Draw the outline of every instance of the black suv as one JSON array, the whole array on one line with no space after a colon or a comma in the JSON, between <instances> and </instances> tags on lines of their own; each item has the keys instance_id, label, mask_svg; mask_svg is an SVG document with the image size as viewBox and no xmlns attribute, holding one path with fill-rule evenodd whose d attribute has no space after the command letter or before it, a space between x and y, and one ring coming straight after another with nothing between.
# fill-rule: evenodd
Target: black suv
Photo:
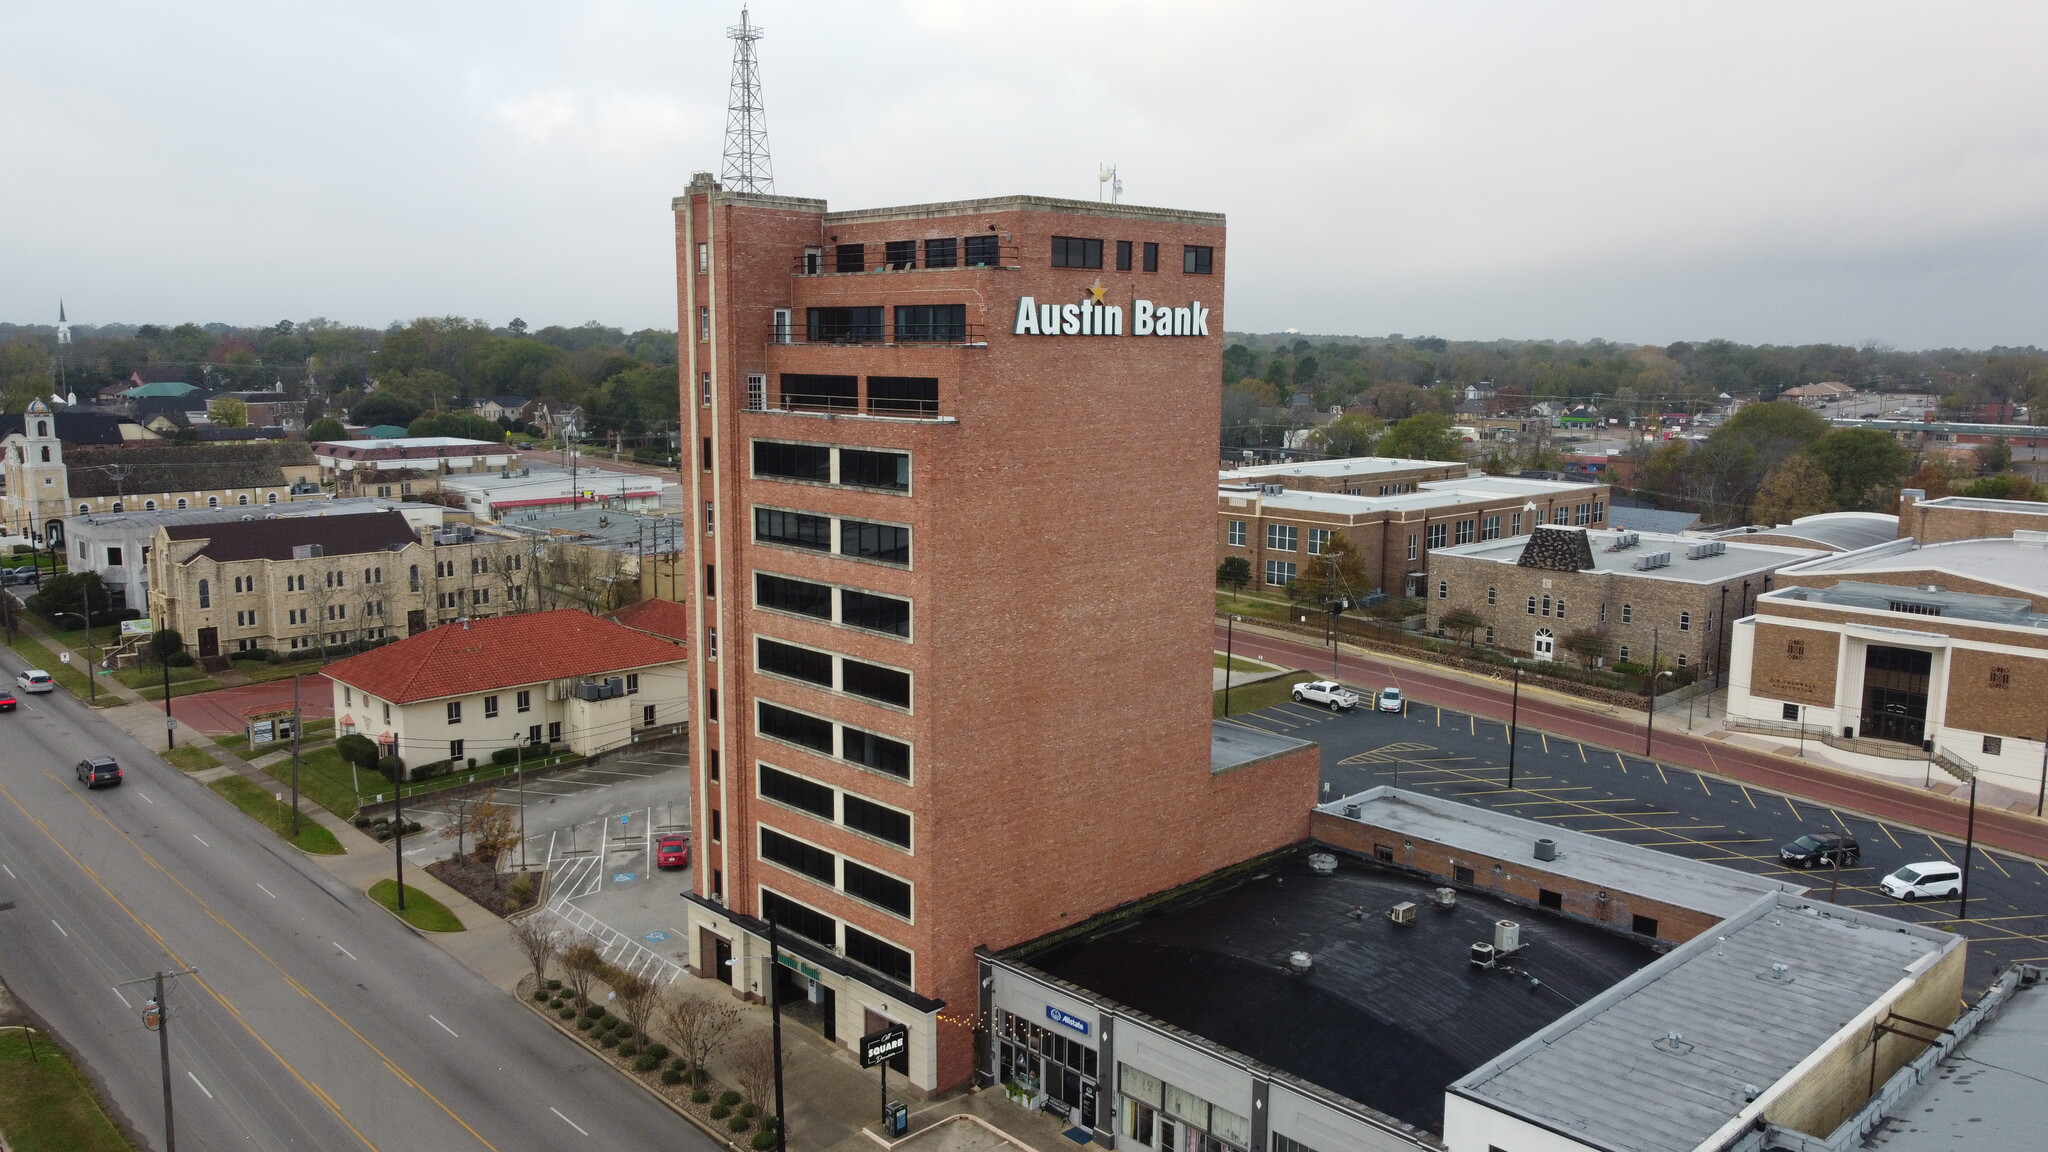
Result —
<instances>
[{"instance_id":1,"label":"black suv","mask_svg":"<svg viewBox=\"0 0 2048 1152\"><path fill-rule=\"evenodd\" d=\"M96 756L81 760L76 767L76 777L85 784L89 790L103 785L116 786L122 782L122 773L115 760L110 757Z\"/></svg>"},{"instance_id":2,"label":"black suv","mask_svg":"<svg viewBox=\"0 0 2048 1152\"><path fill-rule=\"evenodd\" d=\"M1831 833L1805 834L1780 848L1780 857L1783 862L1794 867L1809 868L1824 866L1855 866L1860 858L1860 847L1855 840L1844 835Z\"/></svg>"}]
</instances>

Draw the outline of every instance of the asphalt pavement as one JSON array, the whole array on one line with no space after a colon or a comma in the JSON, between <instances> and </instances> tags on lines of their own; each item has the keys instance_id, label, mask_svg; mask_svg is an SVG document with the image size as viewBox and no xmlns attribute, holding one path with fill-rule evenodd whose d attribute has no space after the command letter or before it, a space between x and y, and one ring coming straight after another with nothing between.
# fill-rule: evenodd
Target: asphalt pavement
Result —
<instances>
[{"instance_id":1,"label":"asphalt pavement","mask_svg":"<svg viewBox=\"0 0 2048 1152\"><path fill-rule=\"evenodd\" d=\"M430 1149L713 1148L706 1137L453 958L62 692L22 699L20 711L0 715L0 970L19 998L70 1040L114 1110L152 1147L164 1147L157 1037L142 1027L143 988L123 984L158 970L198 968L170 991L172 1080L180 1148ZM125 783L89 793L71 778L71 765L86 754L111 754L122 763Z\"/></svg>"},{"instance_id":2,"label":"asphalt pavement","mask_svg":"<svg viewBox=\"0 0 2048 1152\"><path fill-rule=\"evenodd\" d=\"M1981 989L1998 965L2048 962L2048 864L1978 845L1973 849L1967 920L1958 919L1960 900L1896 901L1876 891L1877 880L1903 864L1931 860L1962 861L1964 842L1851 810L1821 804L1519 724L1509 785L1509 725L1471 713L1411 700L1404 715L1358 710L1345 714L1288 702L1233 718L1251 727L1314 741L1322 747L1322 778L1329 798L1390 784L1805 885L1848 905L1961 933L1970 938L1967 984ZM1777 849L1804 832L1845 831L1860 843L1862 856L1856 867L1807 871L1783 866Z\"/></svg>"}]
</instances>

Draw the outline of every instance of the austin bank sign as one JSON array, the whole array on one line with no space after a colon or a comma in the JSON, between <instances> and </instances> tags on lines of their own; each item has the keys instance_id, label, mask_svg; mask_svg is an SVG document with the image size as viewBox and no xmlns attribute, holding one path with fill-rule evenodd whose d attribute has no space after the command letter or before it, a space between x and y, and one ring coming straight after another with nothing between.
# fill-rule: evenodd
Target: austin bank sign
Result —
<instances>
[{"instance_id":1,"label":"austin bank sign","mask_svg":"<svg viewBox=\"0 0 2048 1152\"><path fill-rule=\"evenodd\" d=\"M1118 336L1125 334L1123 307L1104 303L1102 289L1095 287L1078 303L1038 304L1032 296L1019 298L1013 335L1059 335ZM1137 298L1132 305L1132 336L1209 336L1209 309L1194 301L1188 306L1173 307Z\"/></svg>"}]
</instances>

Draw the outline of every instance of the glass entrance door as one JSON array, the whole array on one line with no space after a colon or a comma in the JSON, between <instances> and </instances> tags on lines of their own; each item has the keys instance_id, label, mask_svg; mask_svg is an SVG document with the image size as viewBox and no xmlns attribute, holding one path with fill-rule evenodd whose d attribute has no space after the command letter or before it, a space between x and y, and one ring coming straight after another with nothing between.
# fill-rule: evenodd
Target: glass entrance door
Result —
<instances>
[{"instance_id":1,"label":"glass entrance door","mask_svg":"<svg viewBox=\"0 0 2048 1152\"><path fill-rule=\"evenodd\" d=\"M1932 653L1924 651L1884 646L1870 646L1866 654L1860 733L1864 737L1921 746L1925 738L1926 709L1931 675Z\"/></svg>"}]
</instances>

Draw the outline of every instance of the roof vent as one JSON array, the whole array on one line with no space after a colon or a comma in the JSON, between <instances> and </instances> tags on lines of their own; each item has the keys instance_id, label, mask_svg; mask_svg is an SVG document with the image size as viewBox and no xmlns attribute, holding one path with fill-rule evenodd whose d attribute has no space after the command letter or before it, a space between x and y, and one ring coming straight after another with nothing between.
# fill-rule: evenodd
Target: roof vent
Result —
<instances>
[{"instance_id":1,"label":"roof vent","mask_svg":"<svg viewBox=\"0 0 2048 1152\"><path fill-rule=\"evenodd\" d=\"M1309 855L1308 864L1312 871L1320 875L1328 875L1334 873L1337 867L1337 858L1331 853L1316 852Z\"/></svg>"},{"instance_id":2,"label":"roof vent","mask_svg":"<svg viewBox=\"0 0 2048 1152\"><path fill-rule=\"evenodd\" d=\"M1675 1030L1671 1030L1658 1040L1653 1042L1653 1046L1663 1051L1676 1055L1685 1055L1691 1053L1696 1046L1685 1040L1681 1033Z\"/></svg>"},{"instance_id":3,"label":"roof vent","mask_svg":"<svg viewBox=\"0 0 2048 1152\"><path fill-rule=\"evenodd\" d=\"M1313 967L1313 960L1310 953L1298 950L1290 952L1287 962L1289 970L1297 974L1305 974L1311 971Z\"/></svg>"},{"instance_id":4,"label":"roof vent","mask_svg":"<svg viewBox=\"0 0 2048 1152\"><path fill-rule=\"evenodd\" d=\"M1766 979L1782 984L1790 984L1796 981L1790 972L1789 965L1781 962L1777 962L1770 965L1768 973L1759 974L1759 978Z\"/></svg>"}]
</instances>

